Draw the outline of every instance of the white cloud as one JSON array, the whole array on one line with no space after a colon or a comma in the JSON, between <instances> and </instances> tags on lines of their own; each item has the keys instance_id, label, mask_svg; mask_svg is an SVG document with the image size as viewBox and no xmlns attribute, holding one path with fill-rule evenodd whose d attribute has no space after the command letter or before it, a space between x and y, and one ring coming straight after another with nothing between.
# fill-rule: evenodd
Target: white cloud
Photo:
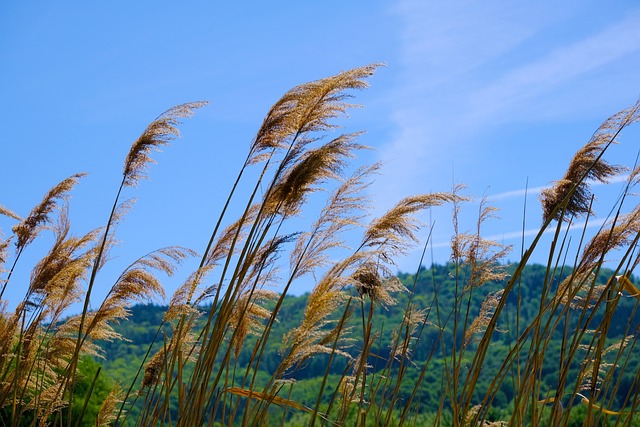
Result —
<instances>
[{"instance_id":1,"label":"white cloud","mask_svg":"<svg viewBox=\"0 0 640 427\"><path fill-rule=\"evenodd\" d=\"M634 13L625 19L612 25L604 30L572 44L558 46L541 58L508 71L505 75L494 82L472 94L468 112L474 123L504 117L506 112L516 108L522 110L532 98L547 94L559 86L570 84L583 75L597 68L604 67L637 53L640 49L640 13Z\"/></svg>"},{"instance_id":2,"label":"white cloud","mask_svg":"<svg viewBox=\"0 0 640 427\"><path fill-rule=\"evenodd\" d=\"M640 10L636 8L625 16L602 19L587 28L576 14L585 12L581 2L542 2L521 4L502 2L426 2L406 0L397 9L404 27L401 31L401 72L389 100L392 120L397 130L390 141L379 150L380 159L386 163L384 172L385 180L376 184L375 191L381 208L389 207L399 195L448 189L458 177L457 168L465 173L464 180L484 172L478 166L496 167L495 157L500 155L491 144L497 142L489 133L498 126L552 119L603 116L625 106L616 103L613 109L604 100L619 102L622 93L628 100L629 82L620 80L620 71L632 76L640 85L640 76L635 71L633 59L640 49ZM538 146L541 153L552 148L553 142L541 141ZM533 182L549 182L547 178L531 177ZM539 173L544 175L543 165L539 165ZM601 6L590 6L595 13ZM613 66L623 61L623 67ZM597 103L597 113L592 112Z\"/></svg>"},{"instance_id":3,"label":"white cloud","mask_svg":"<svg viewBox=\"0 0 640 427\"><path fill-rule=\"evenodd\" d=\"M540 228L533 228L524 230L513 231L483 236L483 238L499 242L535 236L540 232ZM591 229L597 227L601 227L606 223L607 219L605 218L594 218L586 222L586 221L574 223L569 226L570 230L578 230ZM433 248L443 248L452 246L450 241L442 241L433 244ZM551 234L557 232L554 226L546 228L543 234Z\"/></svg>"},{"instance_id":4,"label":"white cloud","mask_svg":"<svg viewBox=\"0 0 640 427\"><path fill-rule=\"evenodd\" d=\"M416 78L411 83L410 88L436 87L442 83L474 70L514 49L537 31L537 27L544 24L549 15L540 9L533 13L525 14L522 6L510 3L500 2L437 2L403 1L398 9L404 23L401 39L403 46L403 60L406 67L404 71L405 77Z\"/></svg>"},{"instance_id":5,"label":"white cloud","mask_svg":"<svg viewBox=\"0 0 640 427\"><path fill-rule=\"evenodd\" d=\"M537 186L539 187L525 188L514 190L489 195L487 199L490 201L497 201L512 198L521 198L527 196L539 195L543 189L548 188L547 186ZM599 181L588 181L589 186L596 186L626 182L629 178L629 174L622 174L610 178L607 183Z\"/></svg>"}]
</instances>

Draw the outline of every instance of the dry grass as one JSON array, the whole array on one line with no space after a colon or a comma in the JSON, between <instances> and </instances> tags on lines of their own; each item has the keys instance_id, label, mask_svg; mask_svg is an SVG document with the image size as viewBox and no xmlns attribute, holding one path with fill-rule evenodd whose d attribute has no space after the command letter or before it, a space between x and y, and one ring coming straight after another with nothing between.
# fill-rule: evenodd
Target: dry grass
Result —
<instances>
[{"instance_id":1,"label":"dry grass","mask_svg":"<svg viewBox=\"0 0 640 427\"><path fill-rule=\"evenodd\" d=\"M603 156L625 128L639 119L640 103L609 118L574 156L564 177L541 194L544 221L538 234L509 276L501 263L511 248L483 237L483 224L497 219L496 211L482 199L473 231L460 232L460 212L471 200L460 195L462 189L407 197L377 219L369 219L366 189L379 165L352 170L350 163L365 146L356 142L360 133L336 134L334 120L347 114L351 90L365 88L377 64L347 71L293 88L272 106L260 127L215 224L199 265L172 297L163 324L158 326L156 351L150 347L135 383L116 387L102 403L95 425L266 425L285 423L292 411L302 413L309 425L415 425L425 411L432 413L432 424L458 426L485 425L568 425L574 402L586 406L585 426L607 421L620 425L634 425L640 389L629 389L623 407L611 408L620 387L620 371L637 369L630 361L637 331L629 320L625 339L612 343L607 335L621 298L638 298L637 287L628 279L640 260L637 249L640 232L640 207L622 207L639 181L640 168L632 166L625 192L608 221L591 240L570 254L565 238L573 218L593 216L589 181L604 181L628 168L608 164ZM116 239L113 231L131 206L120 195L147 176L152 153L179 136L178 123L207 103L196 102L176 106L155 119L131 146L107 224L82 236L73 236L67 213L67 195L84 174L73 175L54 187L24 219L0 205L0 214L17 221L9 237L0 241L0 407L3 425L70 425L83 416L89 397L76 409L79 362L85 356L101 357L100 340L122 339L112 326L128 317L131 303L165 297L159 273L170 277L185 258L197 256L192 250L178 247L163 248L139 258L121 273L102 302L90 302L95 281ZM414 301L416 284L405 286L392 274L396 259L419 241L419 212L449 204L454 224L451 261L455 268L452 306L442 305L437 282L431 303L425 307ZM531 324L521 324L518 303L512 342L485 389L479 386L495 331L500 333L508 298L519 295L521 274L546 230L556 230L538 305ZM288 291L303 278L314 282L299 324L285 335L279 362L268 379L260 377L267 347ZM23 250L46 229L55 236L49 252L35 265L23 298L11 312L2 297ZM320 354L328 363L315 402L296 401L296 374ZM550 391L543 388L544 354L560 336L557 385ZM489 421L492 403L505 383L514 388L514 397L503 421ZM284 233L297 225L296 217L313 212L307 201L325 196L325 203L308 229ZM416 397L425 386L440 390L440 406L424 409ZM394 308L403 312L400 324L378 327L377 312ZM244 200L236 192L247 168L256 168L258 177ZM620 260L614 276L603 283L597 280L605 260ZM392 337L385 359L377 345L384 333ZM338 360L346 367L338 380L329 375ZM436 331L437 342L424 343L424 330ZM241 207L239 218L227 218L231 204ZM486 291L486 283L505 282L500 291ZM565 275L565 260L575 258L575 268ZM424 383L435 369L441 384ZM72 315L69 307L82 301L82 312ZM425 348L429 350L416 361L416 351ZM477 298L484 300L478 311L472 302ZM288 270L279 257L288 253ZM91 381L90 395L100 373ZM142 412L130 418L133 407ZM405 305L397 307L400 294Z\"/></svg>"}]
</instances>

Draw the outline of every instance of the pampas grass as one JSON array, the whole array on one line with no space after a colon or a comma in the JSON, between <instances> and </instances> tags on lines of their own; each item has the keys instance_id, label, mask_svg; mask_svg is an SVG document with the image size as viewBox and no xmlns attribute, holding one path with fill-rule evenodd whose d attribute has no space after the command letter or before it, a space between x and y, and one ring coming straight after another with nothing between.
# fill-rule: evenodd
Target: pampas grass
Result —
<instances>
[{"instance_id":1,"label":"pampas grass","mask_svg":"<svg viewBox=\"0 0 640 427\"><path fill-rule=\"evenodd\" d=\"M363 89L378 66L372 64L292 88L271 107L250 146L201 254L182 247L163 248L138 258L119 275L101 302L91 301L96 278L116 240L115 225L124 220L132 204L120 201L124 190L130 191L151 173L152 154L180 135L178 125L207 102L186 103L169 109L155 119L132 145L124 163L122 179L105 224L81 236L73 236L66 197L85 174L75 174L52 188L24 219L1 205L0 214L18 222L0 242L0 410L3 425L81 425L103 371L83 377L80 360L104 357L100 342L124 339L113 326L128 319L130 304L166 298L162 278L174 274L184 259L198 257L200 263L170 298L169 306L133 382L114 386L100 403L94 425L270 425L296 419L310 425L397 425L426 423L457 426L522 425L570 425L576 407L585 408L584 425L635 425L639 390L631 388L620 398L622 372L640 379L632 354L637 330L631 319L623 328L626 337L616 341L607 336L622 298L640 299L631 275L639 262L640 209L626 207L640 174L639 166L609 165L604 156L623 130L638 120L639 103L609 118L573 157L564 176L542 194L543 225L518 262L508 268L503 263L511 248L482 236L485 223L499 220L496 210L482 199L472 231L463 231L459 213L472 202L457 185L453 190L405 197L378 218L370 219L367 188L380 166L351 167L359 152L369 148L357 142L361 132L341 133L334 120L347 115L353 90ZM453 224L450 289L442 289L434 276L431 302L415 299L419 269L412 284L402 283L394 274L395 260L420 242L424 230L419 213L432 209L451 209ZM631 170L624 193L597 234L570 251L566 235L576 217L593 218L590 181L603 182L625 170ZM508 300L519 296L523 270L546 231L554 232L536 311L529 324L521 324L518 301L513 322ZM55 236L49 252L35 264L23 298L12 312L3 298L21 254L45 230ZM314 283L296 325L284 334L275 368L263 369L286 298L302 279ZM299 374L317 357L326 364L313 401L298 401ZM551 342L560 345L559 359L552 361L559 375L551 391L542 376ZM514 392L508 412L501 412L502 420L489 419L496 396L508 385ZM500 360L491 360L495 333L508 333L511 340ZM417 396L427 387L440 394L437 407L424 407ZM401 312L398 324L379 325L380 311ZM602 283L603 264L612 258L619 261L613 275ZM249 167L256 170L248 194L238 194ZM302 214L311 221L307 228L297 230ZM79 384L87 384L88 395L80 401ZM310 199L326 202L315 211ZM77 302L83 303L80 313L71 312ZM240 215L230 219L232 204Z\"/></svg>"}]
</instances>

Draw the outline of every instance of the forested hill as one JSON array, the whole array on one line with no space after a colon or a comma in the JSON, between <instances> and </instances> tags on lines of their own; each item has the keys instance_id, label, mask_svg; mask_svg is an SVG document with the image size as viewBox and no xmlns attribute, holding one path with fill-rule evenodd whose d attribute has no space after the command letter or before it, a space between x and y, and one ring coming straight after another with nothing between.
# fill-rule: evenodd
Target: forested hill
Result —
<instances>
[{"instance_id":1,"label":"forested hill","mask_svg":"<svg viewBox=\"0 0 640 427\"><path fill-rule=\"evenodd\" d=\"M428 315L416 347L411 349L411 360L417 365L431 357L432 367L442 363L444 357L454 344L460 349L465 338L461 332L463 322L471 323L479 314L485 297L504 288L506 282L492 282L465 292L459 292L465 284L465 271L457 272L454 264L422 268L418 275L400 274L399 278L409 291L396 293L397 304L377 308L372 321L384 332L376 335L369 361L372 373L390 357L390 346L394 328L401 324L408 304ZM568 268L549 275L545 266L531 265L525 268L520 280L509 295L507 304L498 321L498 332L494 334L490 353L496 357L488 357L486 363L487 382L492 378L517 336L521 334L540 310L543 287L546 279L552 295L564 278L572 273ZM130 384L153 342L154 349L158 349L171 330L158 330L167 307L152 305L139 305L132 308L130 318L115 328L128 340L104 343L105 359L100 361L108 375L124 384ZM286 297L270 336L259 368L266 379L273 373L282 357L281 348L285 334L298 326L303 318L308 295ZM309 359L302 368L295 371L291 379L297 380L296 399L303 403L314 402L318 383L325 373L328 356L320 354ZM584 329L586 319L573 319L567 309L566 319L572 324L570 328L559 327L546 349L544 358L543 381L552 390L558 379L557 365L564 334L570 334L572 330ZM607 338L613 342L631 334L640 323L640 318L634 309L637 299L628 296L619 300ZM360 350L359 345L362 335L362 313L367 311L365 303L354 300L356 309L351 317L350 336L354 338L346 351L356 356ZM435 387L421 387L417 396L426 408L437 408L441 394ZM493 408L506 408L514 397L509 382L505 381L493 403ZM429 369L423 384L440 384L442 372L438 369ZM338 376L344 373L348 358L332 363L330 375ZM238 358L238 366L245 366L251 355L253 345L245 345ZM614 274L609 270L602 270L595 282L604 285ZM634 382L634 378L621 378L620 393L627 392ZM635 372L640 357L632 357L627 362L627 372ZM409 376L401 384L402 393L411 393L413 385ZM463 295L463 310L453 311L456 295ZM597 326L600 314L596 313L588 321ZM458 327L456 331L454 319L457 315ZM203 319L208 315L203 308ZM432 371L435 378L428 378ZM625 320L617 322L616 317ZM580 321L582 326L575 328Z\"/></svg>"}]
</instances>

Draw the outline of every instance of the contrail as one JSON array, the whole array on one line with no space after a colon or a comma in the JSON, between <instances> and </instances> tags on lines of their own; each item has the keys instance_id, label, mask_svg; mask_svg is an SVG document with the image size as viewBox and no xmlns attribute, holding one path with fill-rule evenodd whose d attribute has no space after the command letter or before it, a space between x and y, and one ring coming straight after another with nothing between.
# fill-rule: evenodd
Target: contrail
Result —
<instances>
[{"instance_id":1,"label":"contrail","mask_svg":"<svg viewBox=\"0 0 640 427\"><path fill-rule=\"evenodd\" d=\"M540 194L541 191L550 186L540 186L536 187L526 188L504 192L488 196L486 200L493 201L502 200L510 198L521 197ZM488 236L483 236L486 240L502 241L534 236L539 232L539 228L531 228L531 229L506 232L493 234ZM607 218L592 218L587 221L578 222L570 224L570 230L588 228L601 227L607 220ZM623 174L612 177L605 183L598 181L588 180L589 186L597 186L605 184L614 184L628 181L630 174ZM431 244L432 248L443 248L452 246L450 241L443 241ZM549 227L543 233L547 234L555 232L555 227Z\"/></svg>"},{"instance_id":2,"label":"contrail","mask_svg":"<svg viewBox=\"0 0 640 427\"><path fill-rule=\"evenodd\" d=\"M501 241L533 236L537 235L540 230L536 227L531 229L508 232L486 236L483 236L484 239L496 241ZM569 228L571 230L597 227L601 227L607 220L607 218L594 218L588 221L572 223ZM451 243L450 241L446 242L433 243L433 248L450 247ZM548 227L544 232L544 234L550 234L555 232L555 227Z\"/></svg>"},{"instance_id":3,"label":"contrail","mask_svg":"<svg viewBox=\"0 0 640 427\"><path fill-rule=\"evenodd\" d=\"M540 186L536 187L526 188L504 192L488 196L486 200L493 201L501 200L515 197L523 197L526 195L538 195L543 189L551 187L549 186ZM593 186L597 186L605 184L612 184L617 183L624 182L628 181L629 174L621 174L613 177L606 182L588 180L588 185Z\"/></svg>"}]
</instances>

